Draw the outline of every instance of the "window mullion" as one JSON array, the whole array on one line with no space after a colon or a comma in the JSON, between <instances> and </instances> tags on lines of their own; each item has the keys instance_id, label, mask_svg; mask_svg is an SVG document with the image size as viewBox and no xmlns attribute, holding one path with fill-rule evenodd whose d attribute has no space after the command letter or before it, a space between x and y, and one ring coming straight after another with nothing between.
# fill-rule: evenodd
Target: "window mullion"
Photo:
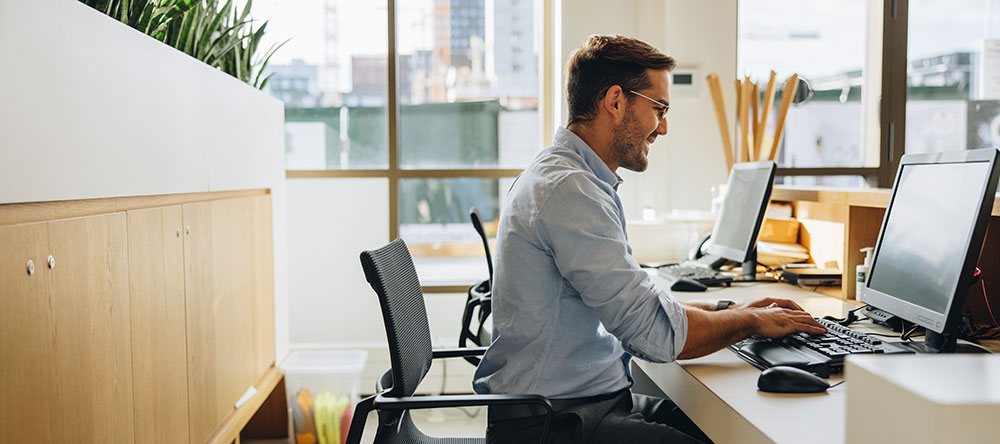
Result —
<instances>
[{"instance_id":1,"label":"window mullion","mask_svg":"<svg viewBox=\"0 0 1000 444\"><path fill-rule=\"evenodd\" d=\"M905 151L905 124L907 84L907 30L908 0L884 0L882 64L882 95L880 127L881 138L880 143L879 187L888 188L892 187L895 174L900 158Z\"/></svg>"},{"instance_id":2,"label":"window mullion","mask_svg":"<svg viewBox=\"0 0 1000 444\"><path fill-rule=\"evenodd\" d=\"M398 81L397 64L397 34L396 23L397 13L396 0L387 0L388 40L387 81L388 163L389 199L389 240L399 237L400 210L399 205L399 155L398 151L399 115Z\"/></svg>"}]
</instances>

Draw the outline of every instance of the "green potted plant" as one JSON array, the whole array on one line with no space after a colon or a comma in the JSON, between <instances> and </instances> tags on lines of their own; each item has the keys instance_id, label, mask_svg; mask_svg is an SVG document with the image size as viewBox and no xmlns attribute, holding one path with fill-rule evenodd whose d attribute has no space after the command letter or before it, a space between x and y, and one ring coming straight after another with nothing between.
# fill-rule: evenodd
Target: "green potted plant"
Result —
<instances>
[{"instance_id":1,"label":"green potted plant","mask_svg":"<svg viewBox=\"0 0 1000 444\"><path fill-rule=\"evenodd\" d=\"M267 21L255 28L250 13L252 0L248 0L241 12L230 0L220 6L218 0L79 0L85 4L131 27L259 89L265 86L271 75L263 75L270 58L287 40L273 45L265 51L260 52L260 43L267 26Z\"/></svg>"}]
</instances>

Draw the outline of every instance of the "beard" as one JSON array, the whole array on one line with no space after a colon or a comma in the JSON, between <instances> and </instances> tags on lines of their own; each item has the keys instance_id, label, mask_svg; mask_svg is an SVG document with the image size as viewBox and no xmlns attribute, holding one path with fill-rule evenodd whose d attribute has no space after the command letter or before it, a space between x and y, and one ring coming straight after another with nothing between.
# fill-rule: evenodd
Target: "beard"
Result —
<instances>
[{"instance_id":1,"label":"beard","mask_svg":"<svg viewBox=\"0 0 1000 444\"><path fill-rule=\"evenodd\" d=\"M637 172L644 172L648 167L648 159L644 151L644 143L650 135L642 132L638 120L635 115L634 108L628 107L624 120L615 127L610 151L611 155L617 162L620 167Z\"/></svg>"}]
</instances>

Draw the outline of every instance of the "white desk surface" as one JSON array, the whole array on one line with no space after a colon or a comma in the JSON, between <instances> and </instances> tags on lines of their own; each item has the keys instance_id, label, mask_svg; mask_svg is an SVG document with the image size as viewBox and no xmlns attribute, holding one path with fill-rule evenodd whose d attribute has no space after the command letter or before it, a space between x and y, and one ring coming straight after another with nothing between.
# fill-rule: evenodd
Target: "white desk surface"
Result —
<instances>
[{"instance_id":1,"label":"white desk surface","mask_svg":"<svg viewBox=\"0 0 1000 444\"><path fill-rule=\"evenodd\" d=\"M879 376L888 384L893 384L932 403L944 405L1000 405L1000 386L994 382L1000 377L1000 354L955 354L953 355L910 355L896 359L879 359L875 356L860 356L852 357L852 368ZM929 385L927 381L936 381Z\"/></svg>"},{"instance_id":2,"label":"white desk surface","mask_svg":"<svg viewBox=\"0 0 1000 444\"><path fill-rule=\"evenodd\" d=\"M760 371L744 361L727 348L705 357L665 364L656 364L638 360L633 360L715 443L843 443L845 439L846 395L847 382L820 394L774 394L757 391L756 383ZM819 317L826 315L842 317L854 306L839 300L784 283L746 283L727 288L710 288L708 292L696 293L672 292L681 301L715 301L725 299L741 302L767 297L780 297L794 300L813 315ZM666 281L651 273L657 285L668 288ZM831 383L840 380L840 375L830 378Z\"/></svg>"}]
</instances>

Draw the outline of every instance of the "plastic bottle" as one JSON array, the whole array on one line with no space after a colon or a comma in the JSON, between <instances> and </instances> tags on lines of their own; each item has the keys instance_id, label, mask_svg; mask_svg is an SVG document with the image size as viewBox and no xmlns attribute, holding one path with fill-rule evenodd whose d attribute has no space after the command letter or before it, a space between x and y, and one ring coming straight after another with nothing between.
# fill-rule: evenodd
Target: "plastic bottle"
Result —
<instances>
[{"instance_id":1,"label":"plastic bottle","mask_svg":"<svg viewBox=\"0 0 1000 444\"><path fill-rule=\"evenodd\" d=\"M865 285L868 273L871 263L871 254L875 248L871 247L861 248L860 251L866 254L863 264L856 266L856 300L861 300L862 293L862 289Z\"/></svg>"}]
</instances>

